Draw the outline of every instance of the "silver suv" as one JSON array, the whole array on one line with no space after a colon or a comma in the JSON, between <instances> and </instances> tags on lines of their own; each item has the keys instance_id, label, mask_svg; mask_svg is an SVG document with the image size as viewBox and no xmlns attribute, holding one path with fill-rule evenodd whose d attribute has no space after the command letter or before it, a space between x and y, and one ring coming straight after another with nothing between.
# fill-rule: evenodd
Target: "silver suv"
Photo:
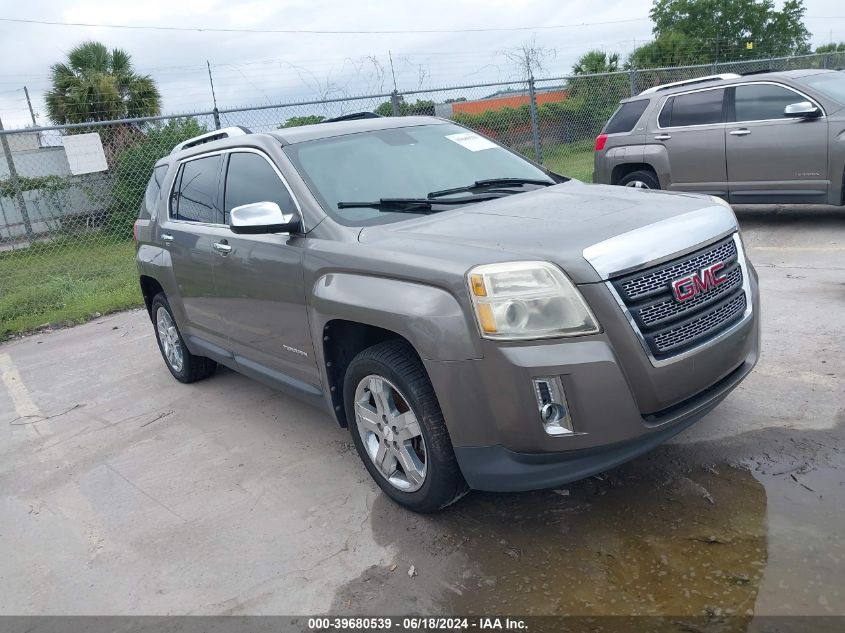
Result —
<instances>
[{"instance_id":1,"label":"silver suv","mask_svg":"<svg viewBox=\"0 0 845 633\"><path fill-rule=\"evenodd\" d=\"M366 468L387 495L414 511L433 511L454 501L470 489L513 491L555 486L613 467L644 452L699 420L747 376L757 360L759 311L756 273L746 258L733 211L719 198L588 185L558 176L486 138L449 121L425 117L350 119L254 135L236 127L186 141L155 166L135 229L140 284L166 367L177 380L188 383L210 376L218 363L319 406L347 428Z\"/></svg>"},{"instance_id":2,"label":"silver suv","mask_svg":"<svg viewBox=\"0 0 845 633\"><path fill-rule=\"evenodd\" d=\"M741 76L733 74L713 76L653 87L622 103L596 140L594 181L598 183L702 193L718 196L735 204L782 203L845 204L845 72L818 70L798 70Z\"/></svg>"}]
</instances>

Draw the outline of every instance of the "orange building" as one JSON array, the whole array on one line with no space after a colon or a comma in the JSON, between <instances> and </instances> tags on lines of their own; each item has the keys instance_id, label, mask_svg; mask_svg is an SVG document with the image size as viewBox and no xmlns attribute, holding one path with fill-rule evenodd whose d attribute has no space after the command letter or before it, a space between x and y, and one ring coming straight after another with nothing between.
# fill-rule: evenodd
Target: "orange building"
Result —
<instances>
[{"instance_id":1,"label":"orange building","mask_svg":"<svg viewBox=\"0 0 845 633\"><path fill-rule=\"evenodd\" d=\"M506 108L518 108L529 103L529 95L527 90L521 92L501 93L482 99L471 101L459 101L448 104L442 104L451 106L451 113L479 114L488 111L497 111ZM562 102L568 97L568 90L560 88L555 89L541 90L536 91L536 101L538 105L551 102Z\"/></svg>"}]
</instances>

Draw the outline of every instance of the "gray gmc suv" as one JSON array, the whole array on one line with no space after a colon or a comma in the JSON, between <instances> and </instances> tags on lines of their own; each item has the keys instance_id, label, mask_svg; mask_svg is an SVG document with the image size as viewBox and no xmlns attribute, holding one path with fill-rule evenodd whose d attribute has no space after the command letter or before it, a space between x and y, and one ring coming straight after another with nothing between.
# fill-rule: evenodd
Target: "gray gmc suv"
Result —
<instances>
[{"instance_id":1,"label":"gray gmc suv","mask_svg":"<svg viewBox=\"0 0 845 633\"><path fill-rule=\"evenodd\" d=\"M623 102L596 140L594 181L599 183L717 195L735 204L776 203L845 205L845 72L822 70L798 70L746 75L729 74L706 77L657 86Z\"/></svg>"},{"instance_id":2,"label":"gray gmc suv","mask_svg":"<svg viewBox=\"0 0 845 633\"><path fill-rule=\"evenodd\" d=\"M135 229L140 284L165 364L176 379L187 383L210 376L218 363L324 408L349 430L365 467L387 495L415 512L443 508L470 490L515 491L555 486L605 470L645 452L702 418L750 373L758 357L758 278L746 257L733 210L719 198L585 184L556 175L484 137L448 121L425 117L349 119L258 134L239 128L224 129L182 143L155 166Z\"/></svg>"}]
</instances>

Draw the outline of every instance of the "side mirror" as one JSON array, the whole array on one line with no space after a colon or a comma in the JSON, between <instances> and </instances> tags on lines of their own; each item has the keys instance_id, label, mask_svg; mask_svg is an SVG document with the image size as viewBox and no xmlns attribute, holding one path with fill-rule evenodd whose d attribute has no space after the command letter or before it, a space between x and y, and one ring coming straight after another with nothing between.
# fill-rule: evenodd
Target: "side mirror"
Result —
<instances>
[{"instance_id":1,"label":"side mirror","mask_svg":"<svg viewBox=\"0 0 845 633\"><path fill-rule=\"evenodd\" d=\"M821 117L821 111L819 107L808 101L804 101L787 105L784 110L784 117L811 119Z\"/></svg>"},{"instance_id":2,"label":"side mirror","mask_svg":"<svg viewBox=\"0 0 845 633\"><path fill-rule=\"evenodd\" d=\"M230 230L237 234L258 234L296 232L301 229L301 219L296 212L283 212L276 202L264 201L239 206L232 209L230 213Z\"/></svg>"}]
</instances>

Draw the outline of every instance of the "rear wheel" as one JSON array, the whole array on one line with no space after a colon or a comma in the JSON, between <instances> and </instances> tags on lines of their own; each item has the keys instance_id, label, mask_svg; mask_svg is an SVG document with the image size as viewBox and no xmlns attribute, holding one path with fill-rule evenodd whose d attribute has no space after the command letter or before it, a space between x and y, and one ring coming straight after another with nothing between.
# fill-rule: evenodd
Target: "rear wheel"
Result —
<instances>
[{"instance_id":1,"label":"rear wheel","mask_svg":"<svg viewBox=\"0 0 845 633\"><path fill-rule=\"evenodd\" d=\"M638 170L625 175L618 183L618 185L627 187L645 189L660 189L660 184L654 173L644 170Z\"/></svg>"},{"instance_id":2,"label":"rear wheel","mask_svg":"<svg viewBox=\"0 0 845 633\"><path fill-rule=\"evenodd\" d=\"M385 493L398 503L416 512L431 512L449 505L468 492L468 488L460 472L436 396L426 373L414 350L405 341L394 340L384 342L362 351L350 362L344 381L344 399L350 431L358 453L369 473Z\"/></svg>"},{"instance_id":3,"label":"rear wheel","mask_svg":"<svg viewBox=\"0 0 845 633\"><path fill-rule=\"evenodd\" d=\"M171 374L180 382L189 383L206 378L214 373L217 365L215 361L205 357L194 355L187 349L175 323L170 306L164 294L159 292L154 298L151 304L151 314L155 328L156 338L163 358Z\"/></svg>"}]
</instances>

